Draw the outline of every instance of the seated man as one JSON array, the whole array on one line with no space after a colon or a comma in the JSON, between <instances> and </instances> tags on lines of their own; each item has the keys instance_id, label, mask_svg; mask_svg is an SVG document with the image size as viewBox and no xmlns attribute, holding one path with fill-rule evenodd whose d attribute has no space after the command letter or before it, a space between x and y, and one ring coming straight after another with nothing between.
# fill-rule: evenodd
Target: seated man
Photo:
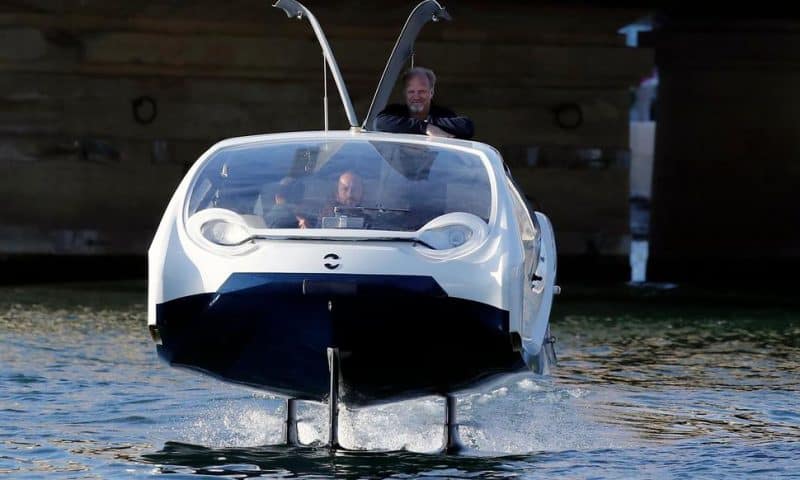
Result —
<instances>
[{"instance_id":1,"label":"seated man","mask_svg":"<svg viewBox=\"0 0 800 480\"><path fill-rule=\"evenodd\" d=\"M459 116L449 109L436 105L432 105L432 101L436 79L434 72L429 69L421 67L416 67L411 69L403 75L404 90L406 105L394 104L388 106L376 116L375 126L377 130L394 133L402 133L423 134L431 136L468 139L474 135L474 128L472 120L464 116Z\"/></svg>"},{"instance_id":2,"label":"seated man","mask_svg":"<svg viewBox=\"0 0 800 480\"><path fill-rule=\"evenodd\" d=\"M363 182L360 176L356 173L352 171L346 171L339 176L335 198L327 205L323 209L322 216L334 216L337 207L355 207L359 206L363 197Z\"/></svg>"},{"instance_id":3,"label":"seated man","mask_svg":"<svg viewBox=\"0 0 800 480\"><path fill-rule=\"evenodd\" d=\"M286 177L280 181L278 188L274 196L274 206L264 215L264 220L267 228L305 228L305 220L299 216L297 210L304 193L304 189L303 184L291 177Z\"/></svg>"},{"instance_id":4,"label":"seated man","mask_svg":"<svg viewBox=\"0 0 800 480\"><path fill-rule=\"evenodd\" d=\"M358 211L358 207L360 207L364 191L363 182L360 176L356 173L352 171L347 171L339 175L335 197L322 209L320 216L320 221L322 228L359 228L363 226L363 212ZM356 210L357 217L345 223L329 221L325 219L332 219L341 216L353 216L348 209Z\"/></svg>"}]
</instances>

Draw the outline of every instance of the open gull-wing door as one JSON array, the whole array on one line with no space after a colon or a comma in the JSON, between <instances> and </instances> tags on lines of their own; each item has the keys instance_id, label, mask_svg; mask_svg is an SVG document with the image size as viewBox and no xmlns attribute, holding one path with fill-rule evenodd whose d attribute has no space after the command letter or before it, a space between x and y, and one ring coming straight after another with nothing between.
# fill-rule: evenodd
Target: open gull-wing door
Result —
<instances>
[{"instance_id":1,"label":"open gull-wing door","mask_svg":"<svg viewBox=\"0 0 800 480\"><path fill-rule=\"evenodd\" d=\"M435 0L424 0L416 6L409 16L404 26L389 58L368 111L363 126L365 130L373 130L375 117L385 107L398 76L408 60L414 54L414 44L417 37L422 28L427 21L451 20L450 16L442 6Z\"/></svg>"},{"instance_id":2,"label":"open gull-wing door","mask_svg":"<svg viewBox=\"0 0 800 480\"><path fill-rule=\"evenodd\" d=\"M286 13L289 18L307 18L313 29L322 49L323 55L329 68L333 76L349 122L351 127L358 127L358 122L353 105L345 85L336 61L329 44L321 28L314 15L303 5L295 0L277 0L272 7L280 8ZM327 128L327 104L326 106L326 130Z\"/></svg>"}]
</instances>

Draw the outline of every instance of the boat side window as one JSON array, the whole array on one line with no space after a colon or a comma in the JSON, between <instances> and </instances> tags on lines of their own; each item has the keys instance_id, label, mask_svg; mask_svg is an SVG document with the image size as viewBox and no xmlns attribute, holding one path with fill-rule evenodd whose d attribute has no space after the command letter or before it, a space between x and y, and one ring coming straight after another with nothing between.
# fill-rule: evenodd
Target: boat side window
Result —
<instances>
[{"instance_id":1,"label":"boat side window","mask_svg":"<svg viewBox=\"0 0 800 480\"><path fill-rule=\"evenodd\" d=\"M189 212L195 212L207 208L211 203L216 192L212 181L208 178L201 178L195 187L194 192L190 200L189 207Z\"/></svg>"},{"instance_id":2,"label":"boat side window","mask_svg":"<svg viewBox=\"0 0 800 480\"><path fill-rule=\"evenodd\" d=\"M536 264L536 256L539 254L536 251L536 230L531 217L531 213L527 207L521 193L517 188L515 184L510 178L506 178L508 188L511 193L512 204L515 218L516 218L520 235L525 253L525 271L528 275L532 274Z\"/></svg>"}]
</instances>

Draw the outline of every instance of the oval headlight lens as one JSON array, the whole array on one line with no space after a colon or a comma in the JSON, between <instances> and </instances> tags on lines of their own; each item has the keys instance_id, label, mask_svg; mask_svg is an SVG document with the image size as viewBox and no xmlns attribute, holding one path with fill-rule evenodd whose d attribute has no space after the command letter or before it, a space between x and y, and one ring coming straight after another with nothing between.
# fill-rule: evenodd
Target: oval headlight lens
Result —
<instances>
[{"instance_id":1,"label":"oval headlight lens","mask_svg":"<svg viewBox=\"0 0 800 480\"><path fill-rule=\"evenodd\" d=\"M443 227L428 229L421 233L419 237L423 242L437 250L444 250L458 247L468 242L473 237L473 230L467 226L458 224L452 224Z\"/></svg>"},{"instance_id":2,"label":"oval headlight lens","mask_svg":"<svg viewBox=\"0 0 800 480\"><path fill-rule=\"evenodd\" d=\"M448 241L451 248L454 248L462 245L470 239L472 235L472 230L467 227L458 225L453 225L447 229Z\"/></svg>"},{"instance_id":3,"label":"oval headlight lens","mask_svg":"<svg viewBox=\"0 0 800 480\"><path fill-rule=\"evenodd\" d=\"M226 246L234 246L239 245L248 240L251 236L249 232L245 226L223 220L212 220L202 225L201 232L204 238L216 244Z\"/></svg>"}]
</instances>

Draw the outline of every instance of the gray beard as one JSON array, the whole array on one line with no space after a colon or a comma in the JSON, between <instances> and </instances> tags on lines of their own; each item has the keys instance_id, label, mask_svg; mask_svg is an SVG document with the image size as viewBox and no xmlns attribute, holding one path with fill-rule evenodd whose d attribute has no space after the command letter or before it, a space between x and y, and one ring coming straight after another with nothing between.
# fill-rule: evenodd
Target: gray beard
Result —
<instances>
[{"instance_id":1,"label":"gray beard","mask_svg":"<svg viewBox=\"0 0 800 480\"><path fill-rule=\"evenodd\" d=\"M423 111L424 107L424 105L418 104L408 104L409 111L412 113L419 113Z\"/></svg>"}]
</instances>

